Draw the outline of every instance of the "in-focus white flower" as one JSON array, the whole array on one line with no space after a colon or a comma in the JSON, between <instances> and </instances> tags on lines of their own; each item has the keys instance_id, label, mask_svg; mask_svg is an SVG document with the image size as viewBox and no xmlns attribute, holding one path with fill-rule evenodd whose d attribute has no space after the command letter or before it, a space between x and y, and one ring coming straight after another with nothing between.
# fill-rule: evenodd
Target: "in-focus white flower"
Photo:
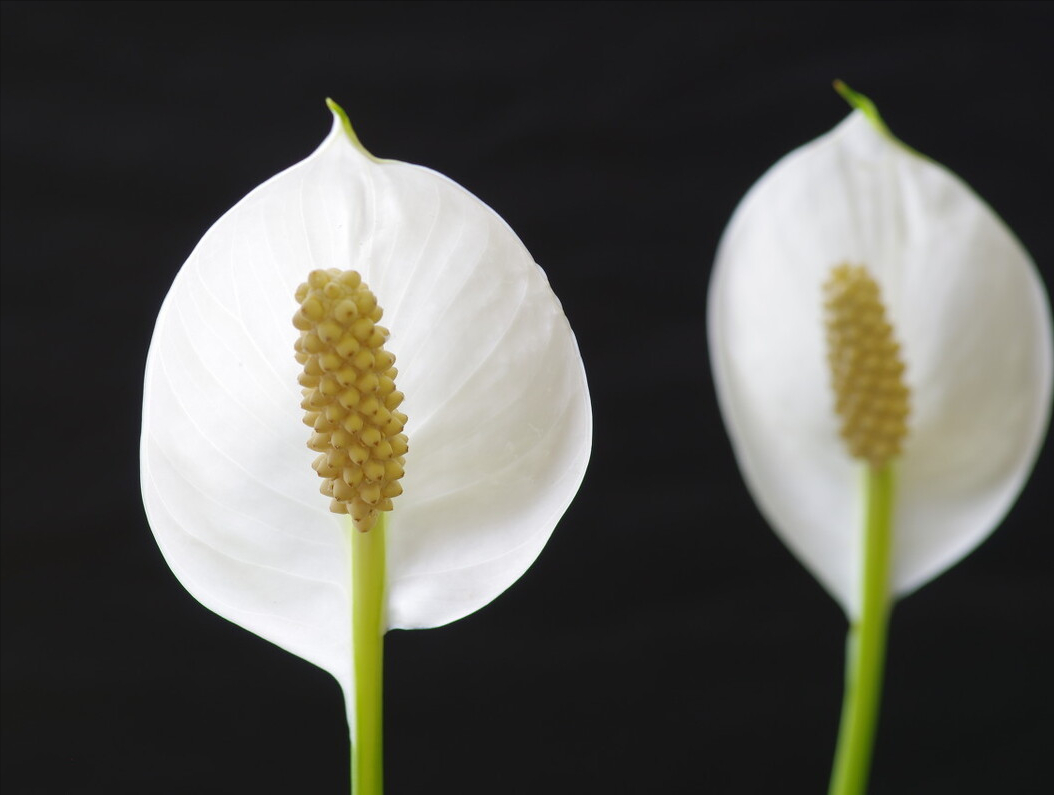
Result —
<instances>
[{"instance_id":1,"label":"in-focus white flower","mask_svg":"<svg viewBox=\"0 0 1054 795\"><path fill-rule=\"evenodd\" d=\"M861 539L860 462L851 458L840 435L827 359L822 288L836 265L864 266L878 284L904 363L911 408L901 457L895 459L896 487L890 586L894 597L914 590L961 559L996 527L1022 488L1042 442L1050 413L1052 370L1050 305L1027 252L994 212L954 174L903 146L857 110L830 133L784 157L753 186L736 210L719 247L708 298L710 353L719 401L742 473L765 518L853 619L860 613Z\"/></svg>"},{"instance_id":2,"label":"in-focus white flower","mask_svg":"<svg viewBox=\"0 0 1054 795\"><path fill-rule=\"evenodd\" d=\"M141 460L144 503L158 544L179 581L208 608L335 675L353 711L350 528L347 517L331 513L312 462L294 351L297 288L316 269L356 270L377 298L391 336L384 346L395 355L409 441L403 489L386 521L387 564L384 627L421 628L443 625L481 608L513 583L536 558L581 483L591 447L591 414L585 374L574 336L544 274L510 228L490 208L451 180L426 168L374 158L363 149L335 106L332 131L313 155L253 190L210 229L181 268L159 314L146 368Z\"/></svg>"}]
</instances>

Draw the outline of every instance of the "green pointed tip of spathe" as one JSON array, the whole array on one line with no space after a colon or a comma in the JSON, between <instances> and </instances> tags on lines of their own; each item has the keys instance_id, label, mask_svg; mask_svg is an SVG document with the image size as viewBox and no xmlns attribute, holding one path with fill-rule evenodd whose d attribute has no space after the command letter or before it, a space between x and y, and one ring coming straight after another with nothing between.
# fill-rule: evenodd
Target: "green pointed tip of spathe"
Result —
<instances>
[{"instance_id":1,"label":"green pointed tip of spathe","mask_svg":"<svg viewBox=\"0 0 1054 795\"><path fill-rule=\"evenodd\" d=\"M873 101L866 96L853 90L842 81L836 79L833 83L834 90L852 107L861 111L875 127L881 133L896 140L880 115Z\"/></svg>"},{"instance_id":2,"label":"green pointed tip of spathe","mask_svg":"<svg viewBox=\"0 0 1054 795\"><path fill-rule=\"evenodd\" d=\"M835 90L851 107L862 112L876 130L895 144L911 154L928 160L930 159L894 136L880 115L873 101L866 96L853 90L842 81L837 79L832 82Z\"/></svg>"},{"instance_id":3,"label":"green pointed tip of spathe","mask_svg":"<svg viewBox=\"0 0 1054 795\"><path fill-rule=\"evenodd\" d=\"M332 113L340 119L344 130L352 144L364 155L375 162L380 162L378 158L374 157L362 144L354 130L348 117L343 108L330 98L327 97L325 101L327 106Z\"/></svg>"}]
</instances>

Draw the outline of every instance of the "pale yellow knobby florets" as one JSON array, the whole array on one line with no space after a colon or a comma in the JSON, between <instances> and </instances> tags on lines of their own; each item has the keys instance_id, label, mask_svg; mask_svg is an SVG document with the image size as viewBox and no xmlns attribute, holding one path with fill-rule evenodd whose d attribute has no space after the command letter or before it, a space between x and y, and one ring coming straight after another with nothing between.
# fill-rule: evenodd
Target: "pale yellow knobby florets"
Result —
<instances>
[{"instance_id":1,"label":"pale yellow knobby florets","mask_svg":"<svg viewBox=\"0 0 1054 795\"><path fill-rule=\"evenodd\" d=\"M356 271L314 270L295 292L300 306L292 321L301 334L295 344L296 360L305 367L299 378L303 395L304 423L314 429L307 446L320 453L313 466L323 480L320 491L331 499L330 508L333 512L350 514L356 527L365 532L373 526L380 511L392 511L392 499L403 492L399 480L403 476L408 437L403 432L407 416L398 410L404 395L395 389L395 357L383 348L389 331L377 323L383 315L375 297Z\"/></svg>"},{"instance_id":2,"label":"pale yellow knobby florets","mask_svg":"<svg viewBox=\"0 0 1054 795\"><path fill-rule=\"evenodd\" d=\"M835 409L842 421L840 432L852 456L866 460L873 466L881 466L901 453L901 445L908 432L909 391L903 380L904 367L891 325L887 321L878 286L865 267L843 264L834 268L823 288L829 360L836 399Z\"/></svg>"}]
</instances>

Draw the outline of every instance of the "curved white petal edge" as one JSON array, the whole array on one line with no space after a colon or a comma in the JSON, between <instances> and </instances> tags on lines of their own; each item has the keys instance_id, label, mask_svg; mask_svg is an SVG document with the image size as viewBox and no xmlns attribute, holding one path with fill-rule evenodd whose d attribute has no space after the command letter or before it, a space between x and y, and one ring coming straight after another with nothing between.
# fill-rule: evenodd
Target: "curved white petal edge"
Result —
<instances>
[{"instance_id":1,"label":"curved white petal edge","mask_svg":"<svg viewBox=\"0 0 1054 795\"><path fill-rule=\"evenodd\" d=\"M511 585L536 558L581 484L591 449L591 411L584 369L573 333L541 269L503 219L465 189L432 170L393 161L377 161L351 141L336 113L331 133L311 156L255 189L211 227L179 272L159 314L146 366L141 459L143 497L149 521L165 559L186 589L211 610L332 673L352 693L349 529L319 492L320 479L312 469L294 357L294 291L313 268L357 269L378 298L391 336L388 347L396 356L409 440L404 488L387 520L387 623L390 628L434 628L478 610Z\"/></svg>"},{"instance_id":2,"label":"curved white petal edge","mask_svg":"<svg viewBox=\"0 0 1054 795\"><path fill-rule=\"evenodd\" d=\"M1051 312L1045 289L1027 252L993 211L954 174L877 131L859 110L832 131L781 159L751 188L733 215L718 250L708 295L709 348L719 402L743 476L766 520L853 619L860 609L860 465L850 459L839 439L827 369L820 286L837 263L865 264L877 279L905 358L912 408L904 454L898 462L892 582L895 595L903 595L923 585L966 555L999 524L1025 483L1044 438L1050 414L1052 377Z\"/></svg>"}]
</instances>

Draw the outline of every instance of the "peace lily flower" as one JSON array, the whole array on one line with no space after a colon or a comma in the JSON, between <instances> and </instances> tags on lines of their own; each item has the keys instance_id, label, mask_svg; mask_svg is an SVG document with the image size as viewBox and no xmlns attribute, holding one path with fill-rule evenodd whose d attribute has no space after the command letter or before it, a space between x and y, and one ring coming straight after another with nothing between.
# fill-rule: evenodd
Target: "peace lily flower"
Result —
<instances>
[{"instance_id":1,"label":"peace lily flower","mask_svg":"<svg viewBox=\"0 0 1054 795\"><path fill-rule=\"evenodd\" d=\"M851 623L846 701L831 793L863 792L866 785L881 677L887 617L891 603L937 576L975 548L1001 521L1026 481L1044 437L1050 411L1052 375L1051 315L1044 289L1028 253L994 212L955 175L894 139L868 99L837 85L856 110L833 131L783 158L756 183L739 205L720 243L709 292L709 344L718 397L740 469L762 513L783 540L845 610Z\"/></svg>"},{"instance_id":2,"label":"peace lily flower","mask_svg":"<svg viewBox=\"0 0 1054 795\"><path fill-rule=\"evenodd\" d=\"M146 370L141 460L144 503L159 547L178 579L205 607L332 673L346 693L356 793L380 792L381 637L386 629L438 627L480 609L513 583L536 558L581 483L591 447L591 413L584 370L574 336L544 275L511 229L490 208L448 178L425 168L372 157L359 143L342 110L332 103L333 129L314 154L253 190L210 229L181 268L159 313Z\"/></svg>"}]
</instances>

